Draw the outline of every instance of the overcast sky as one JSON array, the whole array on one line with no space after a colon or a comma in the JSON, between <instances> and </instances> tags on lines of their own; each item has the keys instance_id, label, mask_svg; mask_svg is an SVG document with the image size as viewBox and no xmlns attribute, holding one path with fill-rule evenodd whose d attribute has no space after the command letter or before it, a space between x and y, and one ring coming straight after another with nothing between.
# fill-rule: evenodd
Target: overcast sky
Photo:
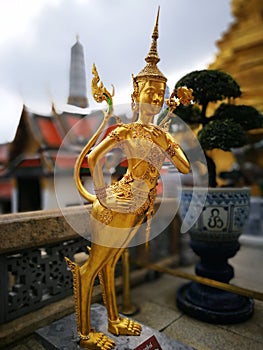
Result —
<instances>
[{"instance_id":1,"label":"overcast sky","mask_svg":"<svg viewBox=\"0 0 263 350\"><path fill-rule=\"evenodd\" d=\"M1 120L0 135L0 143L13 140L23 103L36 113L49 114L52 99L59 110L63 108L68 98L69 85L70 48L75 43L77 34L84 48L88 96L91 106L95 106L90 93L91 68L94 61L101 78L108 88L112 83L115 88L115 104L130 102L132 87L131 73L137 74L145 65L144 59L148 52L158 6L160 6L158 52L161 60L158 66L168 79L168 85L171 89L179 78L193 70L206 68L214 59L217 52L216 42L229 27L233 19L231 13L231 0L0 0L0 116Z\"/></svg>"}]
</instances>

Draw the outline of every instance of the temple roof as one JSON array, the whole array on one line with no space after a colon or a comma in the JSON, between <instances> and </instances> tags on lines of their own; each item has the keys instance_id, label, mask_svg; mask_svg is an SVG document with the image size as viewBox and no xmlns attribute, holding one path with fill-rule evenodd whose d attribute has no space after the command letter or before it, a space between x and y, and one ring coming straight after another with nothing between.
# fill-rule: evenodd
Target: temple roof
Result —
<instances>
[{"instance_id":1,"label":"temple roof","mask_svg":"<svg viewBox=\"0 0 263 350\"><path fill-rule=\"evenodd\" d=\"M92 112L87 115L76 113L64 112L58 113L53 106L51 115L42 115L34 113L24 105L14 139L9 145L0 145L0 167L2 158L2 163L5 163L6 167L0 171L0 178L7 178L14 174L17 176L48 176L53 175L55 170L63 172L72 171L77 157L84 146L97 130L103 119L104 115L102 111L96 111ZM83 168L84 173L89 173L88 166L84 161ZM115 126L111 125L101 136L102 138Z\"/></svg>"}]
</instances>

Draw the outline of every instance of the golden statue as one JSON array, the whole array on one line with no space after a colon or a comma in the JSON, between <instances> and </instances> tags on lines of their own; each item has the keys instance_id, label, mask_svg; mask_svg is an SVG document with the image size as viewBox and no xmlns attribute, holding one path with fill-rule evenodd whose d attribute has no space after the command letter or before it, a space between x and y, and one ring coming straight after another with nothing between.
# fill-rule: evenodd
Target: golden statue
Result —
<instances>
[{"instance_id":1,"label":"golden statue","mask_svg":"<svg viewBox=\"0 0 263 350\"><path fill-rule=\"evenodd\" d=\"M92 202L91 221L92 242L87 261L80 267L75 263L66 258L73 275L74 292L78 331L80 339L80 346L87 349L113 349L115 345L113 340L104 334L93 329L90 322L90 313L93 284L98 274L108 315L108 331L115 335L124 335L135 336L140 335L141 326L132 320L120 316L117 308L114 279L114 273L116 264L123 252L135 235L141 224L147 220L147 231L149 230L154 204L159 173L165 157L169 157L181 173L188 173L190 169L189 163L184 153L169 133L160 127L152 124L154 116L160 112L164 101L164 94L167 80L157 67L159 59L157 52L158 26L159 9L158 11L150 49L146 59L146 66L133 80L134 90L132 96L134 113L137 120L128 124L118 123L117 127L88 153L95 144L101 132L113 114L112 97L100 80L95 66L93 66L93 74L92 89L95 100L99 102L105 100L109 105L103 122L96 133L84 148L78 158L75 168L75 181L80 194L87 200ZM121 148L127 158L128 165L126 173L121 179L106 187L103 176L102 166L100 161L106 153L115 147ZM80 169L83 161L87 154L89 167L93 180L96 195L90 194L83 185L80 178ZM186 97L189 92L185 90L186 94L182 93L182 103L189 103L191 99ZM170 100L172 107L175 105Z\"/></svg>"}]
</instances>

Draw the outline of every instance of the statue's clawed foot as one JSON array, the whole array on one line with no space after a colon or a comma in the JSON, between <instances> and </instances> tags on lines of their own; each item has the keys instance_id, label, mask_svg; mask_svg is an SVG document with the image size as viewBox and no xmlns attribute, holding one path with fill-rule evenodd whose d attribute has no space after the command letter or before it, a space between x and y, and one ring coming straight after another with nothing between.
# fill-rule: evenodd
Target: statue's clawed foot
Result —
<instances>
[{"instance_id":1,"label":"statue's clawed foot","mask_svg":"<svg viewBox=\"0 0 263 350\"><path fill-rule=\"evenodd\" d=\"M115 346L115 342L106 336L104 333L100 332L91 332L86 336L81 336L80 343L80 347L84 349L95 350L110 350L114 348Z\"/></svg>"},{"instance_id":2,"label":"statue's clawed foot","mask_svg":"<svg viewBox=\"0 0 263 350\"><path fill-rule=\"evenodd\" d=\"M117 321L108 321L108 331L115 335L120 335L139 336L141 333L141 325L127 318L123 318L119 317Z\"/></svg>"}]
</instances>

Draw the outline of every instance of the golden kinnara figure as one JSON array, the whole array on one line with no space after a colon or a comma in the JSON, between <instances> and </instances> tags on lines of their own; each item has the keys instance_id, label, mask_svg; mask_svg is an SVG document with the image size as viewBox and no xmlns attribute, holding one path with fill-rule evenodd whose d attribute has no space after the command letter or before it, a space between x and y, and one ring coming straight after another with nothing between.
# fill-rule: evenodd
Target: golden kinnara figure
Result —
<instances>
[{"instance_id":1,"label":"golden kinnara figure","mask_svg":"<svg viewBox=\"0 0 263 350\"><path fill-rule=\"evenodd\" d=\"M91 325L90 315L91 301L94 280L98 274L108 315L108 331L115 335L139 336L141 331L141 326L132 320L120 316L117 307L114 280L114 273L116 264L125 249L136 234L141 225L146 221L149 225L152 216L158 178L164 159L168 157L181 173L188 173L190 169L189 163L183 151L168 132L153 123L154 116L160 112L164 101L164 94L167 80L157 66L159 59L157 51L158 27L159 9L158 11L149 53L145 59L146 65L133 80L134 90L132 96L134 111L137 119L129 124L118 123L117 127L88 153L95 144L100 133L107 123L113 112L111 95L101 83L95 66L93 66L93 76L92 86L94 99L99 102L105 100L109 106L102 124L96 133L84 148L78 158L75 168L75 181L80 194L87 200L92 202L91 221L92 242L87 261L81 266L65 258L73 274L74 292L78 331L80 339L80 347L88 349L113 349L115 345L114 341L104 334L93 329ZM102 157L116 146L122 149L127 158L128 165L126 173L120 180L109 186L105 187L101 162ZM83 185L80 178L80 169L83 161L87 154L89 167L93 180L96 195L90 194ZM186 94L182 94L182 103L190 103L191 96L187 99L188 90ZM174 102L169 104L174 108Z\"/></svg>"}]
</instances>

